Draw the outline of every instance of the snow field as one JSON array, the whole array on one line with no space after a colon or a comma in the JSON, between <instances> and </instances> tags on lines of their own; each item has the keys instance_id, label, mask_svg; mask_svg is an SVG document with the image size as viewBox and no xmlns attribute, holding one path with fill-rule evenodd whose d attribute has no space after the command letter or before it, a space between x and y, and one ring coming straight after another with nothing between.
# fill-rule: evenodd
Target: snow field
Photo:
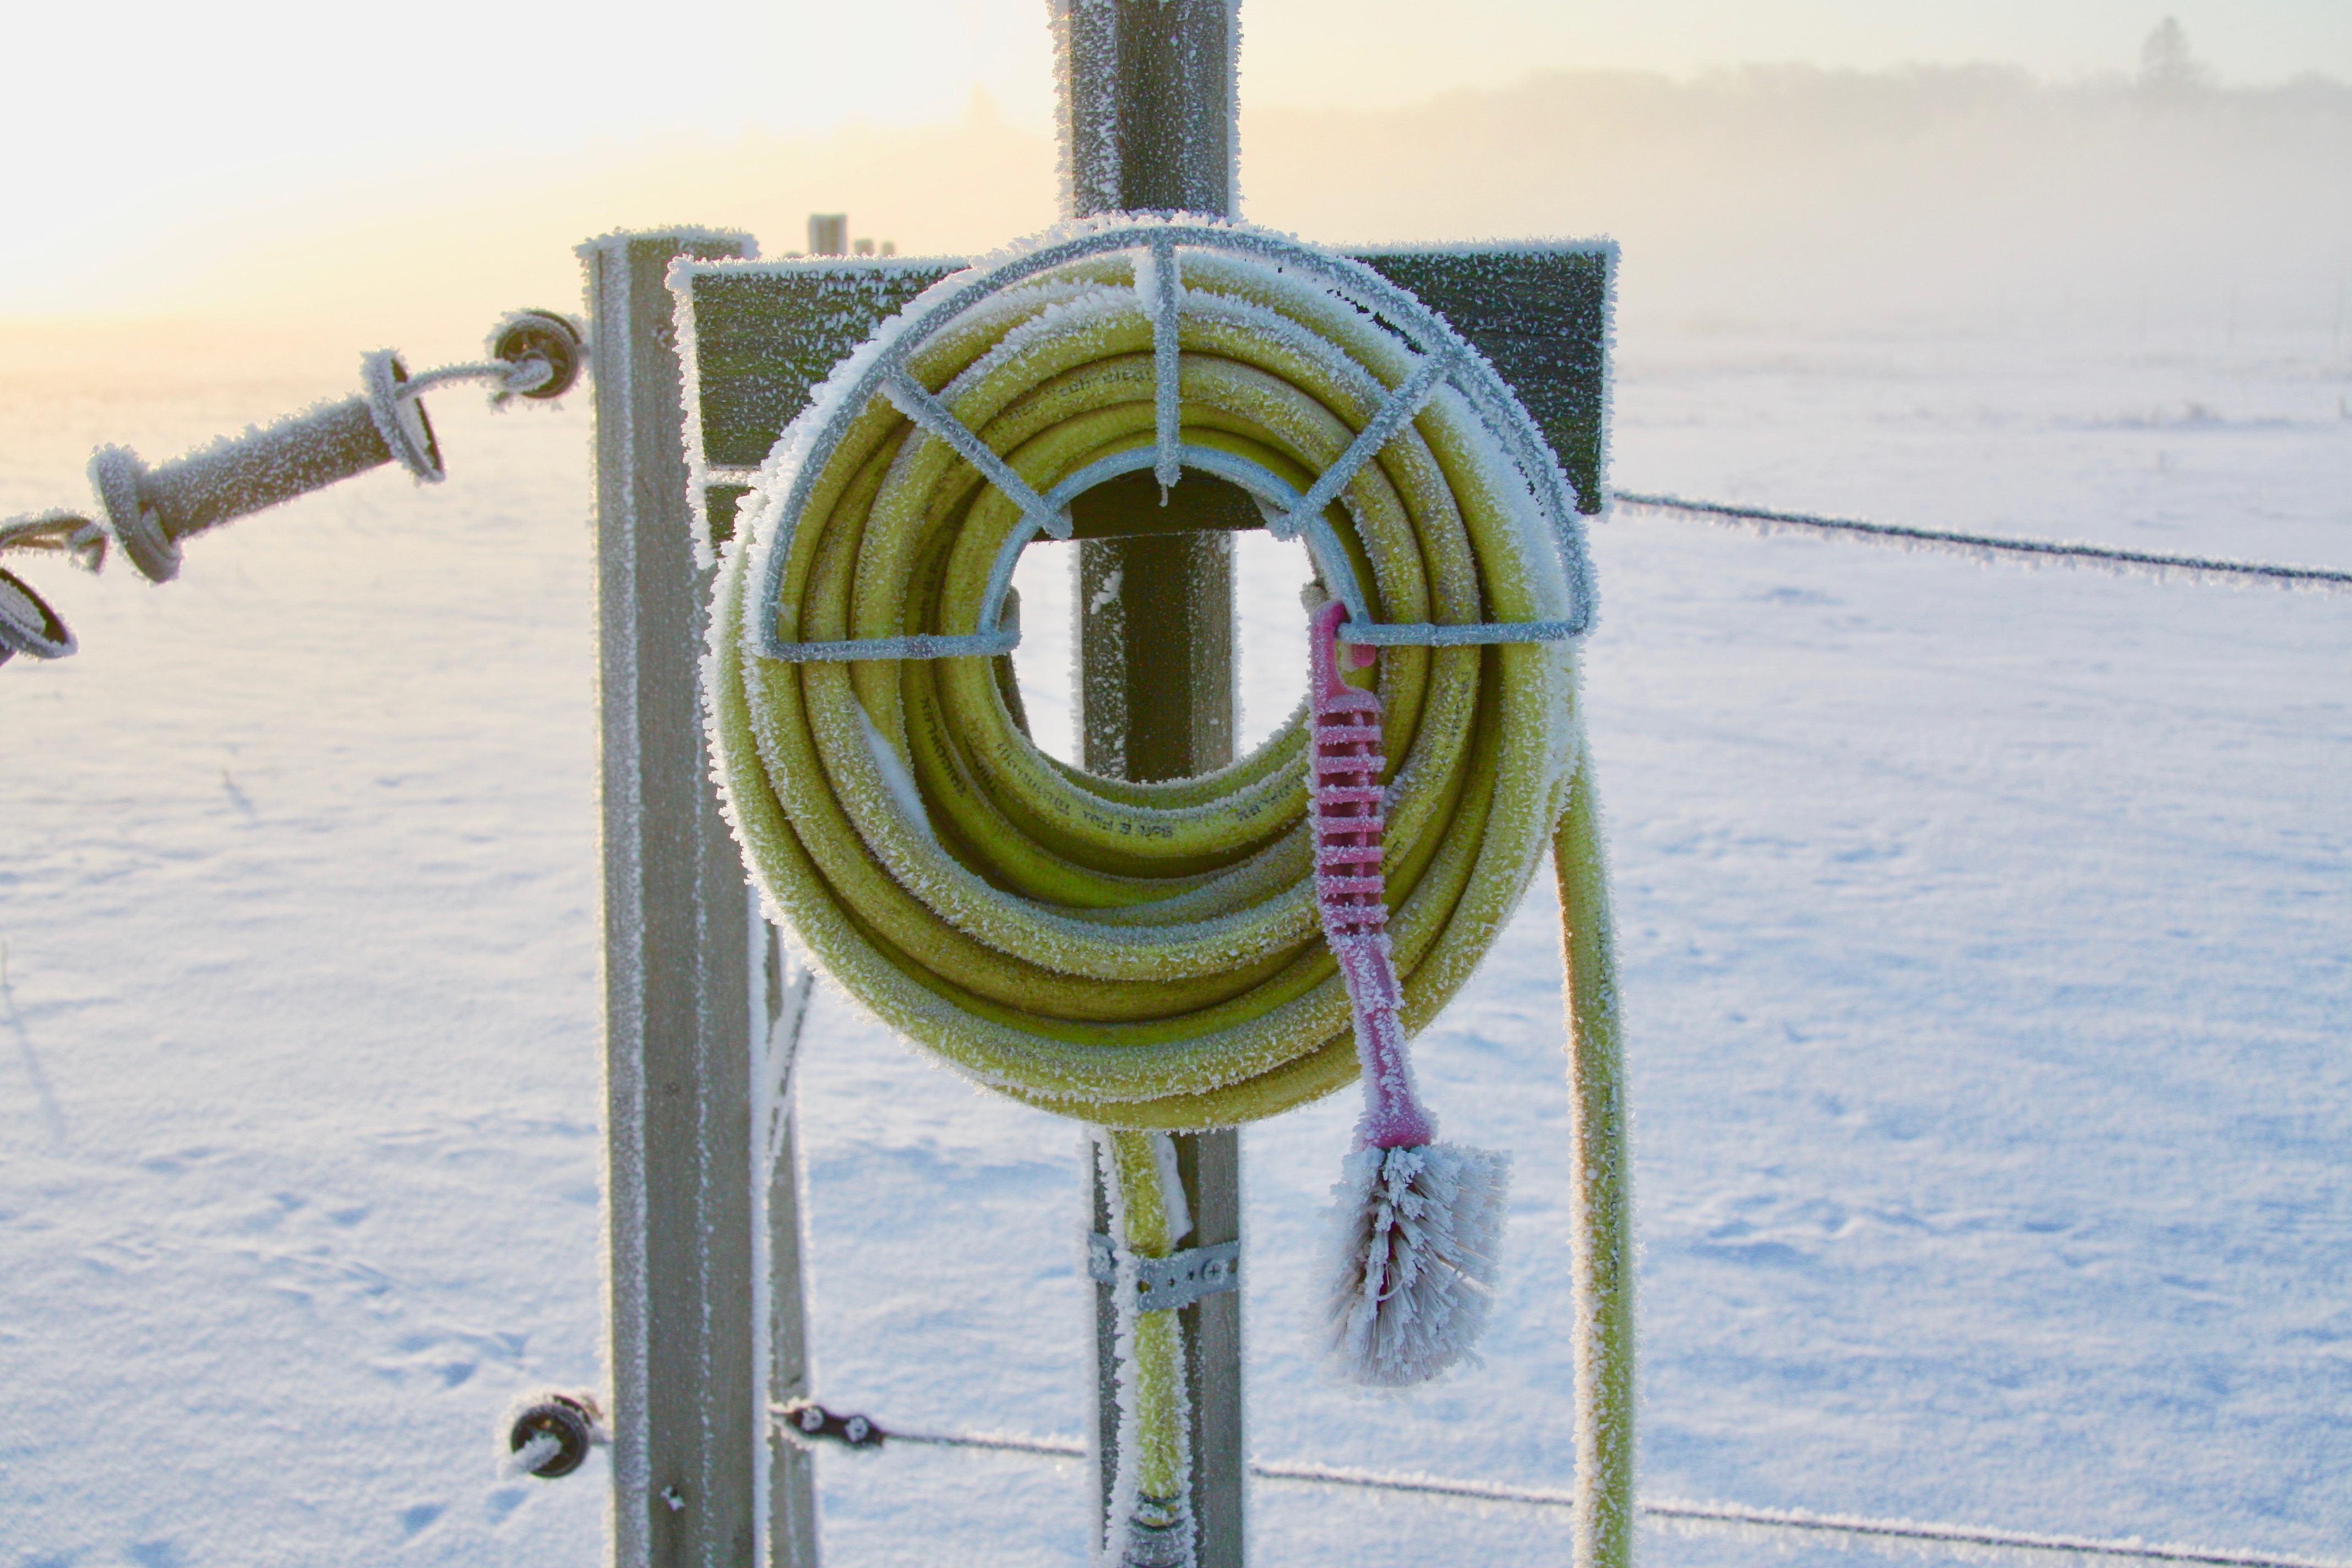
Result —
<instances>
[{"instance_id":1,"label":"snow field","mask_svg":"<svg viewBox=\"0 0 2352 1568\"><path fill-rule=\"evenodd\" d=\"M2352 600L2008 568L1628 516L1592 528L1603 605L1585 680L1616 857L1644 1254L1645 1494L2352 1558L2352 981L2346 965ZM598 944L586 402L493 416L462 394L432 402L452 478L433 490L380 473L194 542L175 584L38 571L85 650L59 666L0 670L0 1563L170 1567L372 1558L467 1564L601 1559L603 1462L552 1485L499 1476L493 1423L516 1391L599 1380ZM1622 345L1614 475L1625 486L1911 522L2337 565L2352 564L2352 369L2298 343L1713 336ZM800 1084L819 1398L910 1428L1083 1434L1079 1132L967 1088L824 994L808 1026ZM1253 1448L1263 1458L1559 1487L1570 1479L1556 921L1543 884L1415 1058L1449 1135L1516 1155L1504 1284L1477 1369L1401 1399L1328 1385L1313 1356L1315 1237L1356 1108L1346 1095L1247 1133ZM833 1563L1078 1563L1089 1509L1078 1464L911 1448L822 1462ZM0 513L79 499L80 454L120 439L152 460L349 385L341 367L312 383L5 382ZM1260 1562L1566 1561L1563 1521L1532 1509L1257 1484ZM1256 537L1243 542L1246 730L1269 729L1303 686L1295 567ZM1023 580L1032 716L1067 656L1045 556ZM1652 1531L1658 1568L1753 1561L1755 1539Z\"/></svg>"}]
</instances>

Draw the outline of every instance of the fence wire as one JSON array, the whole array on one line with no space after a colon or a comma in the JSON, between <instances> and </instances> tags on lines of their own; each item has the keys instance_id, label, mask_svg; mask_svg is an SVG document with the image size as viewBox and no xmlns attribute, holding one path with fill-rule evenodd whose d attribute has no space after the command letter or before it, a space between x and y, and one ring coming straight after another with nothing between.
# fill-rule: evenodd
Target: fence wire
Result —
<instances>
[{"instance_id":1,"label":"fence wire","mask_svg":"<svg viewBox=\"0 0 2352 1568\"><path fill-rule=\"evenodd\" d=\"M1858 1543L1907 1543L1981 1551L1989 1549L2230 1568L2352 1568L2346 1561L2127 1539L2120 1540L1727 1504L1648 1499L1638 1505L1643 1516L1670 1524L1714 1526L1851 1538ZM1301 1462L1251 1461L1249 1473L1261 1479L1426 1495L1550 1509L1573 1510L1575 1497L1568 1490L1486 1481L1388 1473ZM1063 1458L1084 1458L1086 1447L1075 1441L1002 1434L886 1430L882 1440Z\"/></svg>"},{"instance_id":2,"label":"fence wire","mask_svg":"<svg viewBox=\"0 0 2352 1568\"><path fill-rule=\"evenodd\" d=\"M2281 587L2335 592L2352 591L2352 571L2136 551L2083 542L2052 542L1979 534L1814 515L1658 494L1614 490L1611 499L1621 508L1686 514L1766 532L1796 531L1822 537L1878 543L1903 549L1959 554L1972 558L2094 566L2123 574L2186 581L2263 583Z\"/></svg>"}]
</instances>

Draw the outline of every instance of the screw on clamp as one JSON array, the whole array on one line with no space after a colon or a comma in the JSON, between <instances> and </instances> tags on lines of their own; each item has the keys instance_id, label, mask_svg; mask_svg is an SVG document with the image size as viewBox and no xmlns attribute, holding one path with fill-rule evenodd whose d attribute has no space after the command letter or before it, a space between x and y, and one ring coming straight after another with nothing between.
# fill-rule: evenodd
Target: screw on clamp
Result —
<instances>
[{"instance_id":1,"label":"screw on clamp","mask_svg":"<svg viewBox=\"0 0 2352 1568\"><path fill-rule=\"evenodd\" d=\"M551 1392L533 1396L512 1415L508 1436L508 1448L517 1468L542 1479L556 1479L578 1470L593 1447L608 1440L600 1408L593 1395L585 1393Z\"/></svg>"},{"instance_id":2,"label":"screw on clamp","mask_svg":"<svg viewBox=\"0 0 2352 1568\"><path fill-rule=\"evenodd\" d=\"M891 1435L863 1415L835 1413L814 1402L803 1398L774 1408L780 1431L803 1447L812 1447L819 1441L836 1442L851 1449L879 1449Z\"/></svg>"}]
</instances>

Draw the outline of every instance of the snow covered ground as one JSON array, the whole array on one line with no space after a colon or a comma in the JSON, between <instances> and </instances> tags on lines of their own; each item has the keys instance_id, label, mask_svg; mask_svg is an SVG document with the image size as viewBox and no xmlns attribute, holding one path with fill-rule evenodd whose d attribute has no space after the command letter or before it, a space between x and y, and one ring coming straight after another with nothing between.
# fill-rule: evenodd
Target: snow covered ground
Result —
<instances>
[{"instance_id":1,"label":"snow covered ground","mask_svg":"<svg viewBox=\"0 0 2352 1568\"><path fill-rule=\"evenodd\" d=\"M1613 840L1628 986L1644 1275L1645 1494L2352 1558L2352 599L2002 567L1628 515L1594 527L1605 602L1587 683ZM0 676L0 1565L195 1568L348 1559L476 1565L601 1560L603 1465L552 1485L499 1474L496 1418L518 1391L599 1382L597 871L585 404L493 416L463 394L433 403L453 477L430 491L382 473L198 541L177 584L37 573L83 638L80 658ZM1925 524L2352 567L2352 365L2329 341L2016 332L1970 337L1695 335L1621 344L1615 479L1622 486ZM1078 1134L1065 1123L977 1095L828 997L811 1026L800 1085L820 1396L896 1426L1081 1434ZM1403 1399L1328 1385L1307 1359L1307 1244L1344 1145L1349 1106L1329 1103L1248 1133L1252 1447L1263 1458L1559 1487L1571 1469L1555 916L1541 889L1419 1056L1449 1135L1517 1153L1509 1274L1481 1369ZM1086 1503L1076 1464L907 1448L823 1461L827 1551L837 1564L1080 1563ZM0 374L0 515L79 499L90 445L120 439L154 458L350 386L339 366L311 377L152 376L129 357L83 372ZM1566 1562L1556 1514L1263 1481L1253 1498L1260 1563ZM1278 547L1251 540L1248 721L1262 729L1296 698L1294 577ZM1753 1561L1761 1541L1654 1533L1659 1568ZM1027 577L1030 678L1055 681L1052 563Z\"/></svg>"}]
</instances>

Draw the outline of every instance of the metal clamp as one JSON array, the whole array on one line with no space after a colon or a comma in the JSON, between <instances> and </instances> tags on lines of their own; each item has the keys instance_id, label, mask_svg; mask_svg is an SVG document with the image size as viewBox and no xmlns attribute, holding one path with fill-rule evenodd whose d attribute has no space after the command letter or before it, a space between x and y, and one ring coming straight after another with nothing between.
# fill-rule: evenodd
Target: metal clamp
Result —
<instances>
[{"instance_id":1,"label":"metal clamp","mask_svg":"<svg viewBox=\"0 0 2352 1568\"><path fill-rule=\"evenodd\" d=\"M1181 1251L1161 1258L1124 1252L1107 1236L1097 1232L1088 1237L1088 1274L1096 1283L1118 1286L1122 1263L1131 1268L1136 1289L1135 1308L1145 1312L1180 1310L1213 1294L1238 1291L1241 1285L1241 1246L1237 1240Z\"/></svg>"},{"instance_id":2,"label":"metal clamp","mask_svg":"<svg viewBox=\"0 0 2352 1568\"><path fill-rule=\"evenodd\" d=\"M879 1449L892 1435L863 1415L835 1412L809 1399L798 1399L771 1409L778 1431L804 1449L820 1441L835 1442L852 1449Z\"/></svg>"}]
</instances>

